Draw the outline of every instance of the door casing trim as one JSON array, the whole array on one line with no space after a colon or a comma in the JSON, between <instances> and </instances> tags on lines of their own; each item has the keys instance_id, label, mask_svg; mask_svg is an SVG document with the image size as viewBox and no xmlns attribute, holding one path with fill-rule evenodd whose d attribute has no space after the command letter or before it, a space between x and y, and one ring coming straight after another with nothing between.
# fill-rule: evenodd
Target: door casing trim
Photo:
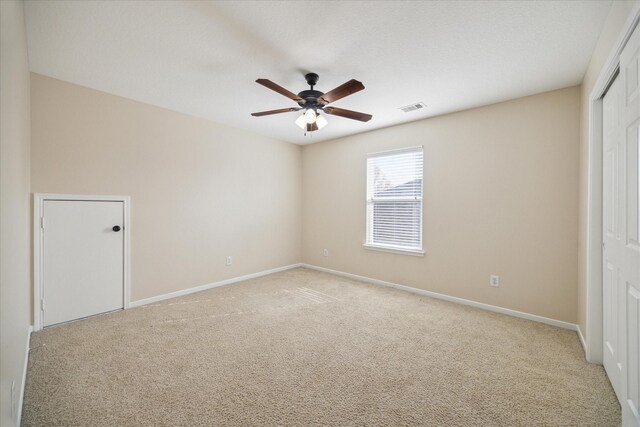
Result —
<instances>
[{"instance_id":1,"label":"door casing trim","mask_svg":"<svg viewBox=\"0 0 640 427\"><path fill-rule=\"evenodd\" d=\"M48 200L67 201L115 201L123 202L124 215L123 234L124 241L123 254L123 309L129 308L131 295L130 294L131 270L131 218L130 213L131 203L130 196L108 196L64 194L33 193L33 298L32 303L34 332L43 329L43 318L41 309L42 281L42 241L43 235L41 225L41 219L43 211L44 202Z\"/></svg>"}]
</instances>

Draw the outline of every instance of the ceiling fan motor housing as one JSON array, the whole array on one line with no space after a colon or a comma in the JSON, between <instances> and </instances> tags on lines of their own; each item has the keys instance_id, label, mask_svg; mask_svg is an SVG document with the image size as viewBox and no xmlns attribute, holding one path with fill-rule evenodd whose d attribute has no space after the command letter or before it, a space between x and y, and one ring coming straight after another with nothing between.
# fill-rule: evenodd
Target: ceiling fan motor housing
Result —
<instances>
[{"instance_id":1,"label":"ceiling fan motor housing","mask_svg":"<svg viewBox=\"0 0 640 427\"><path fill-rule=\"evenodd\" d=\"M313 108L315 109L318 105L318 98L325 93L312 89L317 83L319 79L318 74L314 73L309 73L305 75L306 82L310 85L311 89L302 91L298 93L298 96L303 99L297 103L301 106L304 106L308 108Z\"/></svg>"},{"instance_id":2,"label":"ceiling fan motor housing","mask_svg":"<svg viewBox=\"0 0 640 427\"><path fill-rule=\"evenodd\" d=\"M319 91L313 90L306 90L298 93L298 96L303 100L298 102L299 105L311 108L314 108L318 106L318 98L325 94Z\"/></svg>"}]
</instances>

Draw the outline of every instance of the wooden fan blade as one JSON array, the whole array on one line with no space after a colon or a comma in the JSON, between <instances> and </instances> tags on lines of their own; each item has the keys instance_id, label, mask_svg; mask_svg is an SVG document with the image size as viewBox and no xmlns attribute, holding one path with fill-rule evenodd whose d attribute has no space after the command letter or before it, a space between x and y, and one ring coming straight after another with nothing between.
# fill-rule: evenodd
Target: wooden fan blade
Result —
<instances>
[{"instance_id":1,"label":"wooden fan blade","mask_svg":"<svg viewBox=\"0 0 640 427\"><path fill-rule=\"evenodd\" d=\"M271 81L267 79L257 79L256 82L272 90L293 100L297 102L304 101L299 96L293 93Z\"/></svg>"},{"instance_id":2,"label":"wooden fan blade","mask_svg":"<svg viewBox=\"0 0 640 427\"><path fill-rule=\"evenodd\" d=\"M253 113L251 113L252 116L257 117L268 115L283 113L290 112L298 111L302 108L296 108L292 107L290 108L286 108L274 110L265 111Z\"/></svg>"},{"instance_id":3,"label":"wooden fan blade","mask_svg":"<svg viewBox=\"0 0 640 427\"><path fill-rule=\"evenodd\" d=\"M330 103L362 90L366 87L359 81L353 79L345 83L326 93L319 98L319 102L323 105Z\"/></svg>"},{"instance_id":4,"label":"wooden fan blade","mask_svg":"<svg viewBox=\"0 0 640 427\"><path fill-rule=\"evenodd\" d=\"M322 110L328 114L365 122L369 121L372 117L372 115L364 113L333 107L327 107Z\"/></svg>"},{"instance_id":5,"label":"wooden fan blade","mask_svg":"<svg viewBox=\"0 0 640 427\"><path fill-rule=\"evenodd\" d=\"M307 124L307 132L311 132L316 131L319 129L316 123L315 122L311 124Z\"/></svg>"}]
</instances>

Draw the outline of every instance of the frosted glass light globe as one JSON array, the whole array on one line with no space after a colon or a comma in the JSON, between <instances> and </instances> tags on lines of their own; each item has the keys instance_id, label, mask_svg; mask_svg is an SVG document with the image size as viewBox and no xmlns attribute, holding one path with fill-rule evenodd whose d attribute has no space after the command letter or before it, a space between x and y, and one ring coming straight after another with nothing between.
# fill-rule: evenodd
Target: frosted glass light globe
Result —
<instances>
[{"instance_id":1,"label":"frosted glass light globe","mask_svg":"<svg viewBox=\"0 0 640 427\"><path fill-rule=\"evenodd\" d=\"M307 124L313 124L316 120L316 112L312 109L307 109L305 113L304 112L305 119Z\"/></svg>"}]
</instances>

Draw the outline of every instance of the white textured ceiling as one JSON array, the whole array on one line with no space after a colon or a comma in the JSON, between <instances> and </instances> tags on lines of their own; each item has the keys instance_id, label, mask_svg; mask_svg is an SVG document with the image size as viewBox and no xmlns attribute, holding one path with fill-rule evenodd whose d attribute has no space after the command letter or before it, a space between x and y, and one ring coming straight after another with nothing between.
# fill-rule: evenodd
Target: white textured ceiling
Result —
<instances>
[{"instance_id":1,"label":"white textured ceiling","mask_svg":"<svg viewBox=\"0 0 640 427\"><path fill-rule=\"evenodd\" d=\"M25 5L30 67L33 72L233 126L289 142L307 144L572 85L580 84L610 6L611 1L500 1L400 2L369 1L303 2L257 1L219 2L27 1ZM251 112L295 106L294 102L253 82L258 78L267 78L296 93L308 88L302 75L310 70L321 75L316 89L325 92L352 78L362 81L367 89L331 104L335 106L373 114L373 118L368 124L328 115L329 124L309 138L294 123L298 112L255 118ZM422 100L429 108L405 114L397 108Z\"/></svg>"}]
</instances>

